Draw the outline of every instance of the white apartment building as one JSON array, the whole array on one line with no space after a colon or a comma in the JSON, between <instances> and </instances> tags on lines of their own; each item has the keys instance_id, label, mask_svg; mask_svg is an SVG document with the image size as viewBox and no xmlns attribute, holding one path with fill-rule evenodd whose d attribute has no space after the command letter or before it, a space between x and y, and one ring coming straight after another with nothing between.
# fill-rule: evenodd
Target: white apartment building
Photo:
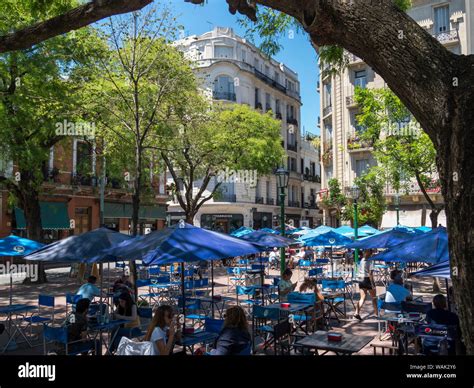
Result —
<instances>
[{"instance_id":1,"label":"white apartment building","mask_svg":"<svg viewBox=\"0 0 474 388\"><path fill-rule=\"evenodd\" d=\"M386 86L384 80L359 58L347 52L349 63L347 67L340 75L329 75L322 71L318 87L321 97L321 117L317 120L321 131L321 173L322 189L318 196L319 201L327 194L328 182L331 178L337 178L342 189L352 186L355 177L360 176L368 168L376 164L372 152L371 143L364 144L356 140L358 132L363 130L356 122L358 107L354 100L354 90L356 86L367 88L382 88ZM412 7L408 10L409 15L450 50L457 54L472 54L474 50L474 0L412 0ZM396 198L399 194L400 224L410 226L431 225L429 217L429 207L416 182L409 182L409 196L404 193L397 193L390 186L386 186L387 211L384 216L381 227L389 227L396 225ZM336 219L334 209L324 209L324 223L336 227L340 221ZM439 185L434 184L428 191L433 201L439 204L443 201ZM439 216L438 222L446 226L446 218L443 210Z\"/></svg>"},{"instance_id":2,"label":"white apartment building","mask_svg":"<svg viewBox=\"0 0 474 388\"><path fill-rule=\"evenodd\" d=\"M316 207L315 197L319 189L319 153L315 148L305 144L305 140L301 138L300 119L301 100L298 75L285 65L265 56L256 47L234 33L233 29L218 27L199 36L193 35L175 42L175 46L194 62L196 74L204 93L215 101L248 105L264 112L271 110L276 118L281 120L282 145L287 155L287 167L290 172L289 185L286 198L286 221L296 226L302 224L317 225L322 217ZM255 185L243 182L230 182L222 183L215 198L203 205L194 220L195 225L225 232L229 232L241 226L249 226L254 228L273 227L279 224L279 212L276 176L258 176ZM178 203L173 200L169 202L168 210L171 221L182 218L182 210ZM209 195L216 181L209 186L205 195ZM195 182L196 192L201 182Z\"/></svg>"}]
</instances>

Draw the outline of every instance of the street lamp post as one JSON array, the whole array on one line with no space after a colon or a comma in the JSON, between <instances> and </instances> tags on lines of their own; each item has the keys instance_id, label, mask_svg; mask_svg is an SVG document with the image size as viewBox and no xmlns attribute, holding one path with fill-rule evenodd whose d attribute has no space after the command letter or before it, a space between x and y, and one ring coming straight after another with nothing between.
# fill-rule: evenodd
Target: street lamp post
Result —
<instances>
[{"instance_id":1,"label":"street lamp post","mask_svg":"<svg viewBox=\"0 0 474 388\"><path fill-rule=\"evenodd\" d=\"M281 167L276 170L275 174L277 179L277 185L279 189L280 193L279 192L280 198L280 217L281 235L284 236L285 234L285 207L284 209L285 203L285 190L288 186L289 172L282 167ZM285 269L285 248L281 246L280 253L280 271L282 276Z\"/></svg>"},{"instance_id":2,"label":"street lamp post","mask_svg":"<svg viewBox=\"0 0 474 388\"><path fill-rule=\"evenodd\" d=\"M351 187L350 192L351 190L351 196L353 200L354 214L354 235L356 241L358 238L358 200L360 195L360 191L359 187L355 185ZM354 261L357 266L358 263L358 248L356 248L354 254Z\"/></svg>"}]
</instances>

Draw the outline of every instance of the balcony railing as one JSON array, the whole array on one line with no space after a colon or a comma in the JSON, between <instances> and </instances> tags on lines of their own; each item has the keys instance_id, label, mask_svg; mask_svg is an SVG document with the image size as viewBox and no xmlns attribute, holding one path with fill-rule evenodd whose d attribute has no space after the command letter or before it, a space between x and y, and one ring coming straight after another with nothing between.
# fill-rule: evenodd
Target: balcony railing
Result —
<instances>
[{"instance_id":1,"label":"balcony railing","mask_svg":"<svg viewBox=\"0 0 474 388\"><path fill-rule=\"evenodd\" d=\"M459 35L458 30L451 30L444 32L440 32L434 35L434 36L440 43L444 44L448 43L457 42L459 41Z\"/></svg>"},{"instance_id":2,"label":"balcony railing","mask_svg":"<svg viewBox=\"0 0 474 388\"><path fill-rule=\"evenodd\" d=\"M288 142L287 146L287 150L294 151L292 152L297 152L298 148L297 142L294 143L296 144L289 144Z\"/></svg>"},{"instance_id":3,"label":"balcony railing","mask_svg":"<svg viewBox=\"0 0 474 388\"><path fill-rule=\"evenodd\" d=\"M317 183L321 183L321 179L319 175L304 174L303 177L304 180Z\"/></svg>"},{"instance_id":4,"label":"balcony railing","mask_svg":"<svg viewBox=\"0 0 474 388\"><path fill-rule=\"evenodd\" d=\"M228 202L235 203L236 201L236 195L234 194L219 194L214 198L214 202Z\"/></svg>"},{"instance_id":5,"label":"balcony railing","mask_svg":"<svg viewBox=\"0 0 474 388\"><path fill-rule=\"evenodd\" d=\"M289 124L298 125L298 123L297 119L289 117L287 117L287 123Z\"/></svg>"},{"instance_id":6,"label":"balcony railing","mask_svg":"<svg viewBox=\"0 0 474 388\"><path fill-rule=\"evenodd\" d=\"M257 77L269 85L286 94L287 92L287 88L260 71L254 68L254 72Z\"/></svg>"},{"instance_id":7,"label":"balcony railing","mask_svg":"<svg viewBox=\"0 0 474 388\"><path fill-rule=\"evenodd\" d=\"M98 178L95 176L88 175L84 175L79 173L72 173L71 176L71 184L75 186L80 186L78 185L85 186L90 186L94 187L98 185Z\"/></svg>"},{"instance_id":8,"label":"balcony railing","mask_svg":"<svg viewBox=\"0 0 474 388\"><path fill-rule=\"evenodd\" d=\"M213 91L213 99L217 100L221 100L236 101L236 94L231 92L227 92Z\"/></svg>"},{"instance_id":9,"label":"balcony railing","mask_svg":"<svg viewBox=\"0 0 474 388\"><path fill-rule=\"evenodd\" d=\"M358 135L348 137L347 142L347 147L349 152L352 151L363 150L372 148L374 143L373 140L369 140L361 139Z\"/></svg>"},{"instance_id":10,"label":"balcony railing","mask_svg":"<svg viewBox=\"0 0 474 388\"><path fill-rule=\"evenodd\" d=\"M275 202L273 198L266 198L266 204L269 205L274 205Z\"/></svg>"},{"instance_id":11,"label":"balcony railing","mask_svg":"<svg viewBox=\"0 0 474 388\"><path fill-rule=\"evenodd\" d=\"M298 201L288 201L288 207L300 207L300 202Z\"/></svg>"},{"instance_id":12,"label":"balcony railing","mask_svg":"<svg viewBox=\"0 0 474 388\"><path fill-rule=\"evenodd\" d=\"M304 208L311 209L316 209L318 208L315 201L310 201L312 202L305 202L304 204Z\"/></svg>"},{"instance_id":13,"label":"balcony railing","mask_svg":"<svg viewBox=\"0 0 474 388\"><path fill-rule=\"evenodd\" d=\"M330 149L324 152L323 153L321 157L323 165L328 166L329 166L332 164L333 158L333 151L334 150Z\"/></svg>"},{"instance_id":14,"label":"balcony railing","mask_svg":"<svg viewBox=\"0 0 474 388\"><path fill-rule=\"evenodd\" d=\"M355 96L353 95L349 95L351 96L346 96L346 105L349 107L356 106L357 104L355 100Z\"/></svg>"},{"instance_id":15,"label":"balcony railing","mask_svg":"<svg viewBox=\"0 0 474 388\"><path fill-rule=\"evenodd\" d=\"M332 106L328 106L324 108L323 109L323 117L324 117L332 113Z\"/></svg>"},{"instance_id":16,"label":"balcony railing","mask_svg":"<svg viewBox=\"0 0 474 388\"><path fill-rule=\"evenodd\" d=\"M255 199L255 203L258 204L264 204L264 198L262 197L258 197L258 195Z\"/></svg>"}]
</instances>

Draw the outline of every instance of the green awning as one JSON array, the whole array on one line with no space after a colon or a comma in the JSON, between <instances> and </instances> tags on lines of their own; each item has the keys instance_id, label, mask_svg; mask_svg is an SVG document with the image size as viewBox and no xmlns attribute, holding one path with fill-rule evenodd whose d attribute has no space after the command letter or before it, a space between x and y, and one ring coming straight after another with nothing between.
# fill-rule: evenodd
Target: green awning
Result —
<instances>
[{"instance_id":1,"label":"green awning","mask_svg":"<svg viewBox=\"0 0 474 388\"><path fill-rule=\"evenodd\" d=\"M40 210L42 225L42 230L66 230L70 229L70 220L68 214L67 203L63 202L40 202ZM26 229L26 222L23 210L18 208L14 208L15 213L16 223L18 229Z\"/></svg>"},{"instance_id":2,"label":"green awning","mask_svg":"<svg viewBox=\"0 0 474 388\"><path fill-rule=\"evenodd\" d=\"M104 202L104 218L132 218L132 205L127 203L120 203ZM139 219L166 219L166 205L156 205L152 206L148 205L142 205L139 209Z\"/></svg>"}]
</instances>

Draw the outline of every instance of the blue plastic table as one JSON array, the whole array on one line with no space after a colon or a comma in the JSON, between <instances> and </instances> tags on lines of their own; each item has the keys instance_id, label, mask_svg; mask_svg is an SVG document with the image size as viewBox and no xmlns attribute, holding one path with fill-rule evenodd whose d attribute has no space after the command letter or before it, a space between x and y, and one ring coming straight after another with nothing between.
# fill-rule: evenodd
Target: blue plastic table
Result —
<instances>
[{"instance_id":1,"label":"blue plastic table","mask_svg":"<svg viewBox=\"0 0 474 388\"><path fill-rule=\"evenodd\" d=\"M32 346L24 332L21 327L13 317L34 310L38 307L24 304L13 304L6 306L0 306L0 315L5 315L6 317L5 322L8 322L5 326L7 334L9 338L7 342L2 351L2 353L5 352L10 344L14 339L17 334L22 336L30 347Z\"/></svg>"}]
</instances>

